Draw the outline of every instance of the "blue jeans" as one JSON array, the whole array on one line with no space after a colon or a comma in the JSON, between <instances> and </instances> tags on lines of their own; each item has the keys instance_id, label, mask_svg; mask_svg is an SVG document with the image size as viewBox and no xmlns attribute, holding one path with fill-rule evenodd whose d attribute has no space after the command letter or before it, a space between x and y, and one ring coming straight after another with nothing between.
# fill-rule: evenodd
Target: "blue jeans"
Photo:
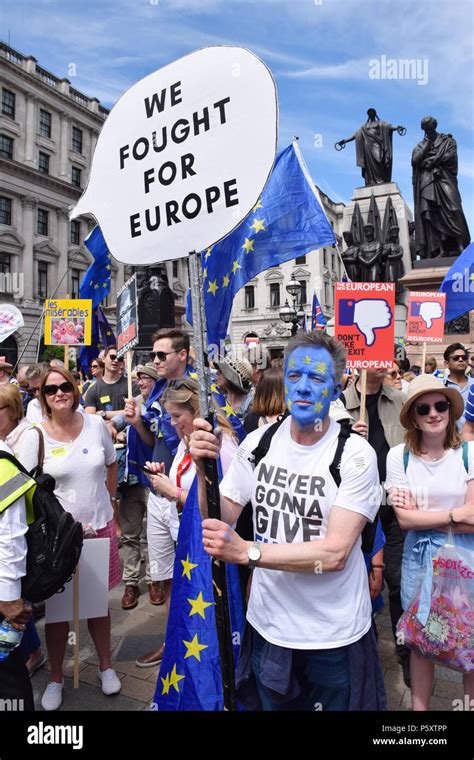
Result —
<instances>
[{"instance_id":1,"label":"blue jeans","mask_svg":"<svg viewBox=\"0 0 474 760\"><path fill-rule=\"evenodd\" d=\"M347 711L349 707L350 695L350 678L349 659L347 647L319 650L292 650L292 665L293 671L301 687L301 693L293 700L274 702L269 691L261 682L259 676L260 672L262 651L265 641L254 629L251 663L262 705L264 711L312 711L316 710L331 711Z\"/></svg>"}]
</instances>

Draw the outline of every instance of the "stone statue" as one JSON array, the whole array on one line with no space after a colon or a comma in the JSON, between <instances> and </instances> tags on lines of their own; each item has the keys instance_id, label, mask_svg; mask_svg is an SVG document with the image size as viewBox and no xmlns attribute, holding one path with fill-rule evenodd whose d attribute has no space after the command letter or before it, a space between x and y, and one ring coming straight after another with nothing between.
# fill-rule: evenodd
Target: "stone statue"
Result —
<instances>
[{"instance_id":1,"label":"stone statue","mask_svg":"<svg viewBox=\"0 0 474 760\"><path fill-rule=\"evenodd\" d=\"M416 253L423 258L432 258L439 256L457 255L466 248L470 241L470 235L462 208L462 203L458 188L457 179L458 166L457 157L457 144L451 134L444 134L436 132L437 122L434 117L428 116L422 119L421 128L425 133L425 138L413 149L412 158L415 219L415 233Z\"/></svg>"},{"instance_id":2,"label":"stone statue","mask_svg":"<svg viewBox=\"0 0 474 760\"><path fill-rule=\"evenodd\" d=\"M398 226L393 226L389 228L388 242L384 246L385 270L385 282L396 282L396 291L397 295L401 293L403 288L399 281L404 274L403 257L403 249L399 242L399 230Z\"/></svg>"},{"instance_id":3,"label":"stone statue","mask_svg":"<svg viewBox=\"0 0 474 760\"><path fill-rule=\"evenodd\" d=\"M380 241L375 240L374 227L372 224L367 224L363 227L366 242L361 243L359 250L360 274L360 281L365 282L381 282L381 266L383 259L383 247Z\"/></svg>"},{"instance_id":4,"label":"stone statue","mask_svg":"<svg viewBox=\"0 0 474 760\"><path fill-rule=\"evenodd\" d=\"M412 267L413 267L414 263L417 259L416 251L415 236L415 222L413 221L408 223L410 255Z\"/></svg>"},{"instance_id":5,"label":"stone statue","mask_svg":"<svg viewBox=\"0 0 474 760\"><path fill-rule=\"evenodd\" d=\"M347 246L346 250L342 252L342 258L348 278L353 282L360 281L359 258L359 247L355 245L352 233L348 230L342 234Z\"/></svg>"},{"instance_id":6,"label":"stone statue","mask_svg":"<svg viewBox=\"0 0 474 760\"><path fill-rule=\"evenodd\" d=\"M394 126L380 119L377 114L375 109L371 108L367 111L368 117L367 122L358 129L352 137L340 141L335 144L336 150L342 150L347 143L356 140L356 162L362 171L362 176L365 181L365 186L372 186L391 182L392 166L392 135L395 130L402 136L406 134L406 128L401 126Z\"/></svg>"}]
</instances>

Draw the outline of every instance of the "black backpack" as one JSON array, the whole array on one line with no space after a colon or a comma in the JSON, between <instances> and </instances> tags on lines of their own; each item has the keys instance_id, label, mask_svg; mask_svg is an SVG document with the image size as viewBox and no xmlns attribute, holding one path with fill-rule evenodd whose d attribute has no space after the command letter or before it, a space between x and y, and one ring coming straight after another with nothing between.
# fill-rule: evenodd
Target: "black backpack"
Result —
<instances>
[{"instance_id":1,"label":"black backpack","mask_svg":"<svg viewBox=\"0 0 474 760\"><path fill-rule=\"evenodd\" d=\"M23 473L28 475L35 480L36 486L31 497L27 493L26 498L32 501L34 520L29 526L26 534L27 548L26 574L22 580L22 597L33 603L42 602L64 589L65 584L71 579L80 557L83 543L83 533L82 524L76 521L70 513L65 511L54 493L55 479L42 471L44 444L41 431L37 430L40 436L39 465L29 473L13 455L0 450L0 459L7 459Z\"/></svg>"}]
</instances>

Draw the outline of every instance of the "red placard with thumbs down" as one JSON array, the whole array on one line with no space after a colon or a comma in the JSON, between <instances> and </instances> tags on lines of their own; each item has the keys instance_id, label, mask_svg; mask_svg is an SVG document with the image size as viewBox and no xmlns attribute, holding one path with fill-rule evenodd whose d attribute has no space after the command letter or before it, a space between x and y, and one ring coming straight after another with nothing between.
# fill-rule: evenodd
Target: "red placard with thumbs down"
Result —
<instances>
[{"instance_id":1,"label":"red placard with thumbs down","mask_svg":"<svg viewBox=\"0 0 474 760\"><path fill-rule=\"evenodd\" d=\"M446 310L446 293L432 292L411 292L409 296L406 340L413 342L442 342L444 338L445 310Z\"/></svg>"},{"instance_id":2,"label":"red placard with thumbs down","mask_svg":"<svg viewBox=\"0 0 474 760\"><path fill-rule=\"evenodd\" d=\"M395 283L373 283L343 282L336 283L335 290L336 299L335 308L335 337L337 341L343 343L347 352L347 366L351 368L365 369L370 368L389 368L393 365L394 351L395 302Z\"/></svg>"}]
</instances>

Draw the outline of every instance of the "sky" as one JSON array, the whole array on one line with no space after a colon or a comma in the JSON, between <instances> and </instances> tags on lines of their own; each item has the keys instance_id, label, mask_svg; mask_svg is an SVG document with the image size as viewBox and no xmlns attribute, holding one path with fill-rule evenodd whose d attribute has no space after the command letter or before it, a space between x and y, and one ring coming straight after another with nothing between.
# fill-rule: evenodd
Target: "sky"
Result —
<instances>
[{"instance_id":1,"label":"sky","mask_svg":"<svg viewBox=\"0 0 474 760\"><path fill-rule=\"evenodd\" d=\"M413 148L423 137L419 121L428 114L437 117L438 131L453 134L458 144L459 172L458 179L466 218L474 237L474 213L473 60L474 2L470 0L301 0L93 0L0 0L0 26L2 38L23 54L35 56L39 64L56 75L68 77L74 87L109 107L136 81L189 52L209 45L232 44L246 47L258 55L272 71L277 86L279 109L279 147L287 146L295 134L300 140L300 147L316 184L334 201L349 202L354 188L365 184L355 161L355 142L337 153L333 143L351 136L366 120L367 108L375 107L381 119L407 128L404 138L395 133L392 180L396 182L409 206L414 209L410 161ZM408 76L400 61L414 61Z\"/></svg>"}]
</instances>

